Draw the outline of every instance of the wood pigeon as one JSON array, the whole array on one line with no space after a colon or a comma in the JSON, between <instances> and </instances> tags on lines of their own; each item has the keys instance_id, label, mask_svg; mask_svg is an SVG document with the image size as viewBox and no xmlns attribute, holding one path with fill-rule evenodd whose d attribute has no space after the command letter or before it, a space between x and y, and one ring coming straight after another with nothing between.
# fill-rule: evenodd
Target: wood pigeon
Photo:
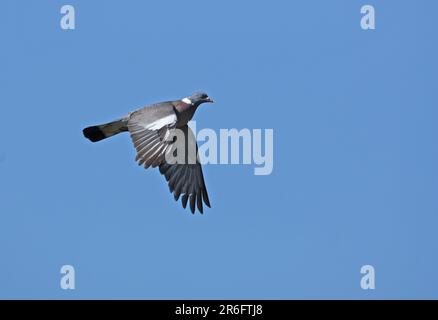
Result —
<instances>
[{"instance_id":1,"label":"wood pigeon","mask_svg":"<svg viewBox=\"0 0 438 320\"><path fill-rule=\"evenodd\" d=\"M177 202L181 196L183 209L190 200L190 211L195 214L195 203L201 215L203 211L203 202L211 208L201 166L197 154L196 140L192 131L187 124L192 118L196 110L201 104L214 102L207 94L200 92L180 100L157 103L132 112L116 121L100 125L88 127L83 130L84 136L94 143L122 132L129 132L137 152L136 161L147 169L158 167L161 174L165 176L171 193ZM168 161L169 155L176 156L178 161ZM178 158L178 150L184 150L184 156Z\"/></svg>"}]
</instances>

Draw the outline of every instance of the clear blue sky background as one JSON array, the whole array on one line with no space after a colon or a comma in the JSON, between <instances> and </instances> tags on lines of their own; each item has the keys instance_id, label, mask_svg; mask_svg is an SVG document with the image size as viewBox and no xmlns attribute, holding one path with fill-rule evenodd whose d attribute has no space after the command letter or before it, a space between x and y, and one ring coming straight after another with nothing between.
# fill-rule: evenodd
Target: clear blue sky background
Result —
<instances>
[{"instance_id":1,"label":"clear blue sky background","mask_svg":"<svg viewBox=\"0 0 438 320\"><path fill-rule=\"evenodd\" d=\"M263 299L320 298L438 298L438 125L437 1L200 1L32 1L2 0L0 6L0 298L170 298L259 298ZM275 132L275 162L272 176L253 176L253 166L205 166L204 172L213 208L195 217L175 203L162 176L155 170L145 171L134 162L135 153L127 134L94 145L82 137L82 127L111 120L147 103L183 97L197 90L206 90L218 103L201 108L196 115L198 128L273 128ZM360 7L365 4L375 4L377 31L360 30ZM77 30L61 31L59 11L62 4L75 5ZM60 266L71 263L76 269L76 291L60 290ZM367 263L376 268L376 291L363 291L360 287L360 268Z\"/></svg>"}]
</instances>

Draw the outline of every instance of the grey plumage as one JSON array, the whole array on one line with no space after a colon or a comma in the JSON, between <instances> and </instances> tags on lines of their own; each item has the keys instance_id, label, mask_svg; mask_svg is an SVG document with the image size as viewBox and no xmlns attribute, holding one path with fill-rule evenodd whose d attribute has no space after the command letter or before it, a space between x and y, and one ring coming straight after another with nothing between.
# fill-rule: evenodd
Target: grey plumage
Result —
<instances>
[{"instance_id":1,"label":"grey plumage","mask_svg":"<svg viewBox=\"0 0 438 320\"><path fill-rule=\"evenodd\" d=\"M95 142L102 140L117 134L128 130L127 124L129 119L123 118L106 124L89 127L83 130L84 136L88 138L90 141Z\"/></svg>"},{"instance_id":2,"label":"grey plumage","mask_svg":"<svg viewBox=\"0 0 438 320\"><path fill-rule=\"evenodd\" d=\"M181 201L184 208L189 204L191 212L194 213L197 206L199 212L203 214L203 203L210 208L210 204L201 165L197 156L197 150L196 139L187 124L192 118L197 108L203 103L213 103L206 93L197 93L189 97L181 100L164 102L145 107L133 112L118 120L106 124L85 128L83 132L84 136L94 143L122 132L129 131L132 141L137 152L136 161L145 168L158 167L161 174L165 176L170 191L177 202L181 196ZM177 162L171 164L167 159L171 156L177 156L181 149L185 151L185 155L180 155ZM175 133L183 133L182 137ZM177 141L180 137L184 141Z\"/></svg>"}]
</instances>

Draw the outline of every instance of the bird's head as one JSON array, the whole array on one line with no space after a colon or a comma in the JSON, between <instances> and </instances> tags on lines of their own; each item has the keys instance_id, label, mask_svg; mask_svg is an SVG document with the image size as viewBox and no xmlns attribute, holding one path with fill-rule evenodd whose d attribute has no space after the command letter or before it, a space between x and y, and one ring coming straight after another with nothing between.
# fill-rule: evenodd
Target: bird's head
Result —
<instances>
[{"instance_id":1,"label":"bird's head","mask_svg":"<svg viewBox=\"0 0 438 320\"><path fill-rule=\"evenodd\" d=\"M182 100L185 102L197 106L198 106L204 103L214 103L214 102L206 93L202 92L198 92Z\"/></svg>"}]
</instances>

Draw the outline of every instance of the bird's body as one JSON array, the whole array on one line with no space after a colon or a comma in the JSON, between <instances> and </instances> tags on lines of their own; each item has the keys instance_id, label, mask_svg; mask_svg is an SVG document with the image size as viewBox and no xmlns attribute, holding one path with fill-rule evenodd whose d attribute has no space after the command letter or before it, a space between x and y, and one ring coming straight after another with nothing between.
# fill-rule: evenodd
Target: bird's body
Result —
<instances>
[{"instance_id":1,"label":"bird's body","mask_svg":"<svg viewBox=\"0 0 438 320\"><path fill-rule=\"evenodd\" d=\"M108 138L119 133L128 131L137 151L136 161L145 168L154 167L159 167L161 174L165 175L169 185L170 191L174 193L176 201L181 196L184 209L190 199L190 209L194 213L196 204L199 211L203 212L202 202L210 206L201 166L197 158L197 150L195 137L187 125L200 105L207 102L213 102L205 93L198 93L180 100L157 103L137 110L115 121L106 124L84 128L83 133L90 141L95 142ZM184 151L183 161L169 162L168 158L177 153L179 149ZM193 158L190 155L190 150L195 150ZM179 137L176 133L180 133Z\"/></svg>"}]
</instances>

